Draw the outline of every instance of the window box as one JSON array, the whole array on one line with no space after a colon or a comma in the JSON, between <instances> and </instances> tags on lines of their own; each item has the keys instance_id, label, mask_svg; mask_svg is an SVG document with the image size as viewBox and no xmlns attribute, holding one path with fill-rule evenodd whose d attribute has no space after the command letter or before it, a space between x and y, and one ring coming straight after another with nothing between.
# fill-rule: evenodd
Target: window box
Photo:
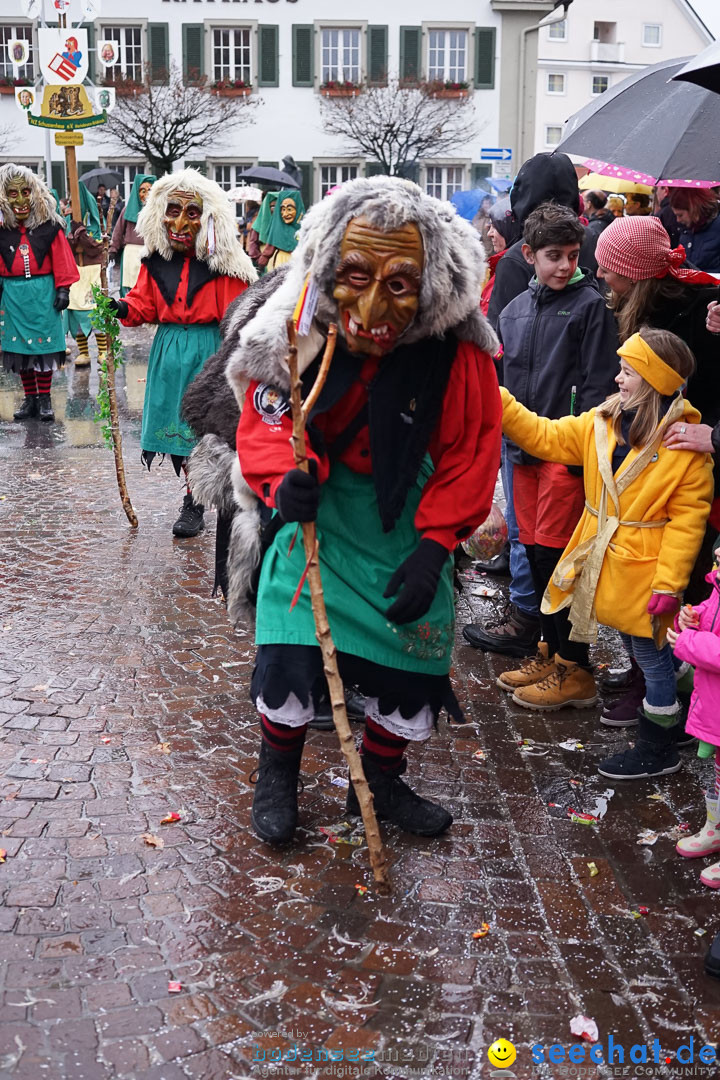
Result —
<instances>
[{"instance_id":1,"label":"window box","mask_svg":"<svg viewBox=\"0 0 720 1080\"><path fill-rule=\"evenodd\" d=\"M0 94L13 95L16 87L28 87L33 85L29 79L21 77L14 79L3 76L0 79Z\"/></svg>"},{"instance_id":2,"label":"window box","mask_svg":"<svg viewBox=\"0 0 720 1080\"><path fill-rule=\"evenodd\" d=\"M360 85L349 82L341 82L333 80L321 84L319 89L322 95L328 97L354 97L359 95L362 89Z\"/></svg>"},{"instance_id":3,"label":"window box","mask_svg":"<svg viewBox=\"0 0 720 1080\"><path fill-rule=\"evenodd\" d=\"M216 81L211 87L212 93L218 96L229 97L245 97L250 95L253 91L253 87L242 80L233 80L225 79Z\"/></svg>"},{"instance_id":4,"label":"window box","mask_svg":"<svg viewBox=\"0 0 720 1080\"><path fill-rule=\"evenodd\" d=\"M438 81L430 84L428 89L431 97L442 99L454 99L465 98L469 96L469 84L466 82L444 82Z\"/></svg>"},{"instance_id":5,"label":"window box","mask_svg":"<svg viewBox=\"0 0 720 1080\"><path fill-rule=\"evenodd\" d=\"M110 78L106 77L102 82L103 86L114 87L117 97L129 97L136 96L145 90L144 84L133 79L121 78L123 77Z\"/></svg>"}]
</instances>

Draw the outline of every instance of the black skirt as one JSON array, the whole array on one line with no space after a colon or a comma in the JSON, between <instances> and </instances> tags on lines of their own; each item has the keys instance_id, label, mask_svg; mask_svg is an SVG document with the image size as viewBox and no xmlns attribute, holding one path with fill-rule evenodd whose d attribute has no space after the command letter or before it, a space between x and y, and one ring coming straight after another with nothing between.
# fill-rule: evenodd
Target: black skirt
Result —
<instances>
[{"instance_id":1,"label":"black skirt","mask_svg":"<svg viewBox=\"0 0 720 1080\"><path fill-rule=\"evenodd\" d=\"M39 371L52 371L63 367L67 358L66 352L58 352L43 354L26 354L7 351L2 351L2 364L5 371L19 374L24 372Z\"/></svg>"}]
</instances>

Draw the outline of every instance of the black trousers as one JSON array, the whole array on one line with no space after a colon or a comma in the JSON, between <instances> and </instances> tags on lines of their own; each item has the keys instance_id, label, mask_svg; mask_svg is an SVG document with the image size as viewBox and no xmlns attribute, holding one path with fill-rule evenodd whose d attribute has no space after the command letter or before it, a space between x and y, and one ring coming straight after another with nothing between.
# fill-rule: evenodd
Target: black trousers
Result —
<instances>
[{"instance_id":1,"label":"black trousers","mask_svg":"<svg viewBox=\"0 0 720 1080\"><path fill-rule=\"evenodd\" d=\"M571 641L569 636L571 628L567 608L553 614L548 615L541 612L540 617L543 640L547 643L549 656L558 654L565 660L589 669L589 648L588 644ZM525 546L539 608L550 579L564 549L544 546L539 544L529 545Z\"/></svg>"}]
</instances>

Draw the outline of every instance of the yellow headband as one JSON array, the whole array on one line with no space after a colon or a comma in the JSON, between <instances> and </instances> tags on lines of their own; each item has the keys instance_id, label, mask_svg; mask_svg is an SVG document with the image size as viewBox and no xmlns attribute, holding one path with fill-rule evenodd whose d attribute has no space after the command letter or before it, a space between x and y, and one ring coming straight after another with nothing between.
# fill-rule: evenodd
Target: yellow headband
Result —
<instances>
[{"instance_id":1,"label":"yellow headband","mask_svg":"<svg viewBox=\"0 0 720 1080\"><path fill-rule=\"evenodd\" d=\"M626 340L616 352L654 389L662 395L667 396L673 394L685 384L685 378L663 361L659 355L655 353L639 333L635 333Z\"/></svg>"}]
</instances>

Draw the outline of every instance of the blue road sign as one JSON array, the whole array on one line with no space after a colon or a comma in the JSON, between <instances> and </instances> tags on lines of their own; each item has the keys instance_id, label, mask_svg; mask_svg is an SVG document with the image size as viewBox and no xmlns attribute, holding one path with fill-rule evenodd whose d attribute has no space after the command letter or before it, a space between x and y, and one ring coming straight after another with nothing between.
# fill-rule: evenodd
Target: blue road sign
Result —
<instances>
[{"instance_id":1,"label":"blue road sign","mask_svg":"<svg viewBox=\"0 0 720 1080\"><path fill-rule=\"evenodd\" d=\"M480 154L480 161L508 161L512 160L512 148L482 148Z\"/></svg>"}]
</instances>

